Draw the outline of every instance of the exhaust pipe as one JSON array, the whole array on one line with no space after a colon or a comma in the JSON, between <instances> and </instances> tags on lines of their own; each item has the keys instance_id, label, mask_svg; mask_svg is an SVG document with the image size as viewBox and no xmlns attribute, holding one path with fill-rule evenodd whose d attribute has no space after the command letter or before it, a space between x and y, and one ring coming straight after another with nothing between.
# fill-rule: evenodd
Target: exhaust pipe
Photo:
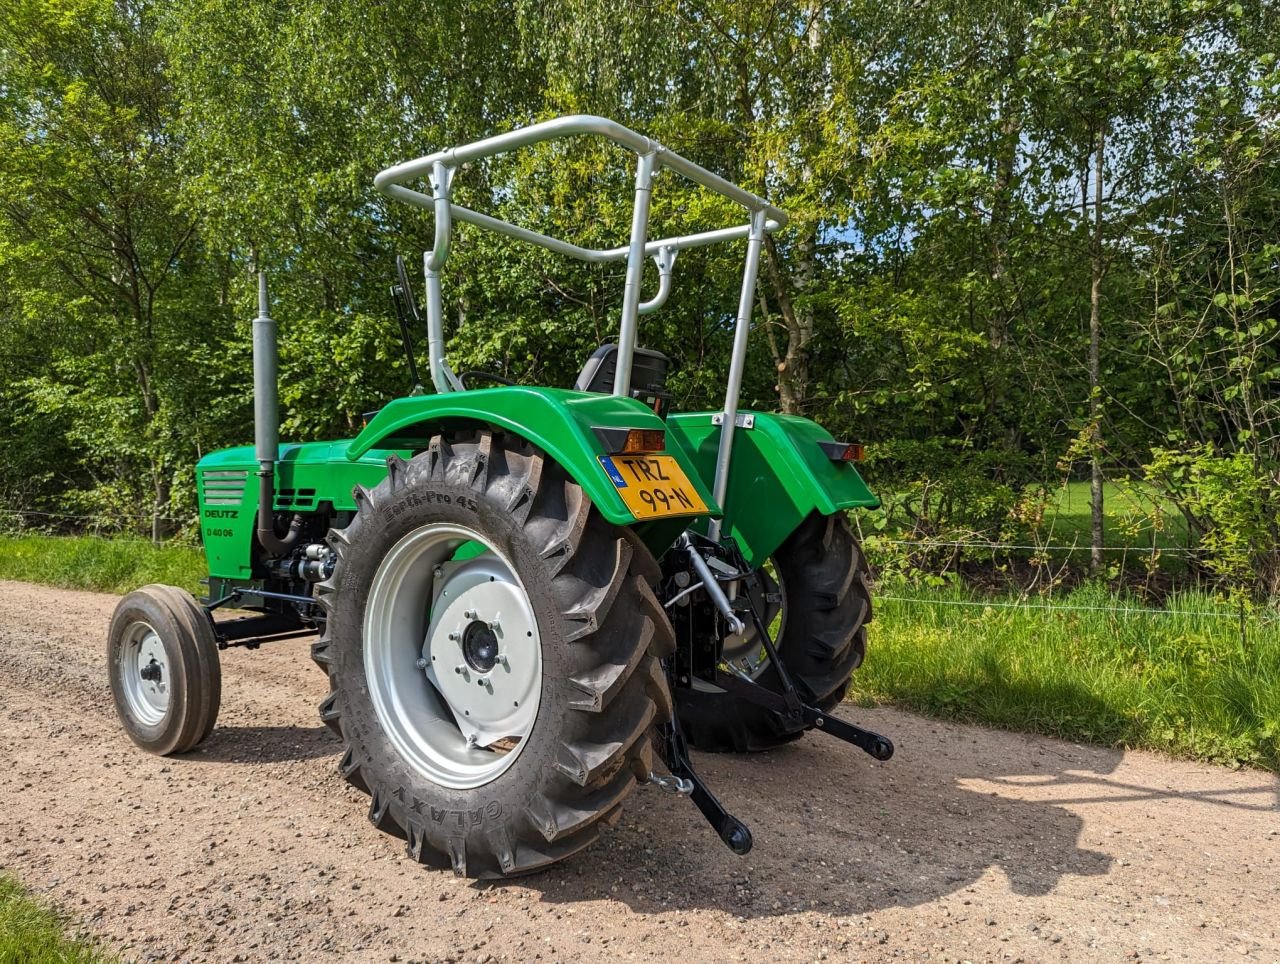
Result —
<instances>
[{"instance_id":1,"label":"exhaust pipe","mask_svg":"<svg viewBox=\"0 0 1280 964\"><path fill-rule=\"evenodd\" d=\"M301 515L295 515L284 538L277 535L274 522L275 468L279 450L278 431L278 375L277 324L269 315L266 271L260 271L258 275L259 313L252 323L254 385L255 454L258 463L259 493L256 533L259 544L272 555L282 555L292 550L299 542L304 521Z\"/></svg>"}]
</instances>

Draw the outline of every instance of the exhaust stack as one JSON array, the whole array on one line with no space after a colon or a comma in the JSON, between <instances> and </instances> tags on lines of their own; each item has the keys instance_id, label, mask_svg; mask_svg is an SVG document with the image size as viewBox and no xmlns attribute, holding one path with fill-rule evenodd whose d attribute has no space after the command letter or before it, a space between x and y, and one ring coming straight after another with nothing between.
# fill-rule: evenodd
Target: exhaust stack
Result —
<instances>
[{"instance_id":1,"label":"exhaust stack","mask_svg":"<svg viewBox=\"0 0 1280 964\"><path fill-rule=\"evenodd\" d=\"M255 453L259 468L259 495L256 533L259 544L272 555L283 555L298 545L304 520L301 515L295 515L285 537L276 535L274 519L275 468L279 450L278 421L278 373L277 324L269 315L269 304L266 271L260 271L258 275L259 312L252 323L254 390Z\"/></svg>"}]
</instances>

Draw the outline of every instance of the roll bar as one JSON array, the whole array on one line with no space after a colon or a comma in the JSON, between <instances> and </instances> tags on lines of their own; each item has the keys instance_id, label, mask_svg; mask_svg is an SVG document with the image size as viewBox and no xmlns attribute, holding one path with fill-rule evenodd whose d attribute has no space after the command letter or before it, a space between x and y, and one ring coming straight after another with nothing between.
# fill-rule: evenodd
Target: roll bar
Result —
<instances>
[{"instance_id":1,"label":"roll bar","mask_svg":"<svg viewBox=\"0 0 1280 964\"><path fill-rule=\"evenodd\" d=\"M456 219L590 263L627 262L613 394L629 398L632 361L637 338L638 315L658 309L666 300L676 255L680 250L746 238L748 242L731 359L713 495L723 507L739 394L745 366L747 340L763 236L781 229L789 221L785 212L764 199L732 183L650 139L610 119L591 115L568 115L437 152L387 168L375 176L375 186L388 196L434 212L435 231L433 248L424 257L431 379L440 393L463 389L445 359L440 272L448 257L452 241L452 223ZM452 177L460 165L542 142L582 135L598 135L636 154L635 195L629 244L607 249L586 248L458 205L451 201ZM749 215L748 224L656 240L648 240L649 204L654 174L665 167L745 208ZM644 257L653 257L661 279L658 293L646 302L640 301ZM430 196L406 185L425 177L431 184Z\"/></svg>"}]
</instances>

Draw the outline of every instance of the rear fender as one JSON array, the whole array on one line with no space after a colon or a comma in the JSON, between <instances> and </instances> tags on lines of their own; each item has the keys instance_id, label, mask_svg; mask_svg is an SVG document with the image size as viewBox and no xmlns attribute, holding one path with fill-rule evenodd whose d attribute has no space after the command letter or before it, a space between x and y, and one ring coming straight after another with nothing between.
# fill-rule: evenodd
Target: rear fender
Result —
<instances>
[{"instance_id":1,"label":"rear fender","mask_svg":"<svg viewBox=\"0 0 1280 964\"><path fill-rule=\"evenodd\" d=\"M851 462L833 462L818 444L833 437L817 423L798 416L753 412L742 414L751 416L752 428L739 427L735 432L730 475L725 502L723 533L734 538L751 565L761 565L814 510L826 515L858 507L879 507L879 503ZM720 428L712 424L713 412L673 414L667 418L668 451L679 449L692 461L708 489L713 483Z\"/></svg>"},{"instance_id":2,"label":"rear fender","mask_svg":"<svg viewBox=\"0 0 1280 964\"><path fill-rule=\"evenodd\" d=\"M506 386L498 388L403 398L387 403L348 446L345 457L352 461L366 460L376 450L420 450L426 447L432 435L444 429L483 425L505 430L528 440L557 461L590 497L602 515L613 524L629 526L637 522L598 460L609 453L594 428L604 427L664 430L664 422L639 401L615 396L555 389ZM668 445L667 453L674 456L714 516L719 514L705 483L684 450Z\"/></svg>"}]
</instances>

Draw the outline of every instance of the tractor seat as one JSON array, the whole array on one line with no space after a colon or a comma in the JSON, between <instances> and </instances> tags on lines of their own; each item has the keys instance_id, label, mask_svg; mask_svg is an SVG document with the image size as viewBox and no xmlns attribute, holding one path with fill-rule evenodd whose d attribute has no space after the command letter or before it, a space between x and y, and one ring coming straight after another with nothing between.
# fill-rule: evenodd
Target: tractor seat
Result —
<instances>
[{"instance_id":1,"label":"tractor seat","mask_svg":"<svg viewBox=\"0 0 1280 964\"><path fill-rule=\"evenodd\" d=\"M666 405L671 396L664 388L670 360L663 353L653 350L635 347L632 364L631 395L656 411L660 416L665 414ZM604 344L595 350L587 360L573 387L578 391L608 394L612 392L617 367L618 349L615 344Z\"/></svg>"}]
</instances>

